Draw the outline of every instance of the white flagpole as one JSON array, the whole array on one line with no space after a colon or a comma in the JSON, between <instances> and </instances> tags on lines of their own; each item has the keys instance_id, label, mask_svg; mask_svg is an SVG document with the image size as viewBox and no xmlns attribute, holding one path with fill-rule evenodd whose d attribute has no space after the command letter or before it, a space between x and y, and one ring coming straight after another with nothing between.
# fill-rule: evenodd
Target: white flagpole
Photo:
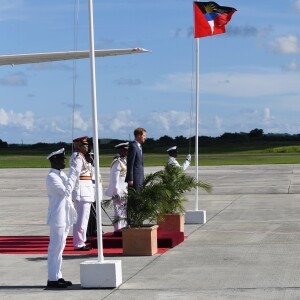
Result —
<instances>
[{"instance_id":1,"label":"white flagpole","mask_svg":"<svg viewBox=\"0 0 300 300\"><path fill-rule=\"evenodd\" d=\"M99 177L100 173L99 162L98 135L97 107L96 90L95 62L94 39L93 10L93 0L89 0L89 14L90 48L91 85L93 116L93 129L94 133L93 137L93 141L95 156L95 177L96 199L96 210L97 232L98 256L98 261L85 261L80 264L80 274L81 286L84 288L114 288L118 286L122 283L122 260L115 261L109 260L104 261L103 252L102 234L101 205L102 195L100 192L100 186Z\"/></svg>"},{"instance_id":2,"label":"white flagpole","mask_svg":"<svg viewBox=\"0 0 300 300\"><path fill-rule=\"evenodd\" d=\"M199 38L196 38L196 118L195 149L195 176L198 183L199 179L199 149L198 145L199 133L199 56L200 58L199 51ZM206 222L206 211L202 210L199 210L199 198L198 191L199 193L199 189L198 186L195 190L195 203L194 210L186 210L185 215L185 223L188 224L205 224ZM195 1L198 2L200 1Z\"/></svg>"},{"instance_id":3,"label":"white flagpole","mask_svg":"<svg viewBox=\"0 0 300 300\"><path fill-rule=\"evenodd\" d=\"M93 0L89 0L89 30L90 52L90 60L91 82L92 109L93 121L93 143L94 151L95 177L96 199L96 209L97 231L98 258L98 262L103 262L104 258L103 256L102 233L102 226L101 209L100 211L102 196L100 192L100 184L99 180L100 176L99 161L98 133L97 107L96 84L95 63L94 40L93 10Z\"/></svg>"},{"instance_id":4,"label":"white flagpole","mask_svg":"<svg viewBox=\"0 0 300 300\"><path fill-rule=\"evenodd\" d=\"M196 38L196 125L195 144L195 168L196 172L195 174L197 182L199 181L199 151L198 147L199 133L199 38ZM195 198L195 211L199 211L198 194L198 188L197 186L195 193L196 193Z\"/></svg>"}]
</instances>

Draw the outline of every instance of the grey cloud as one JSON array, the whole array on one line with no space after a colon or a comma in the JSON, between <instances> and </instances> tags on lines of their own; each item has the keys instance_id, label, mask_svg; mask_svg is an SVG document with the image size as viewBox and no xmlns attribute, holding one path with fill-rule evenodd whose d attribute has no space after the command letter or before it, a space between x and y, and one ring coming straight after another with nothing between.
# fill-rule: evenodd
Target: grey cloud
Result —
<instances>
[{"instance_id":1,"label":"grey cloud","mask_svg":"<svg viewBox=\"0 0 300 300\"><path fill-rule=\"evenodd\" d=\"M226 33L231 36L243 36L247 37L252 36L256 36L258 35L260 31L256 28L252 26L247 26L248 25L244 26L228 26L226 29Z\"/></svg>"},{"instance_id":2,"label":"grey cloud","mask_svg":"<svg viewBox=\"0 0 300 300\"><path fill-rule=\"evenodd\" d=\"M192 26L188 28L187 31L187 37L193 37L194 35L194 27Z\"/></svg>"},{"instance_id":3,"label":"grey cloud","mask_svg":"<svg viewBox=\"0 0 300 300\"><path fill-rule=\"evenodd\" d=\"M9 75L5 77L0 79L0 85L9 86L26 86L27 84L27 79L23 72L17 72L19 73L14 73Z\"/></svg>"}]
</instances>

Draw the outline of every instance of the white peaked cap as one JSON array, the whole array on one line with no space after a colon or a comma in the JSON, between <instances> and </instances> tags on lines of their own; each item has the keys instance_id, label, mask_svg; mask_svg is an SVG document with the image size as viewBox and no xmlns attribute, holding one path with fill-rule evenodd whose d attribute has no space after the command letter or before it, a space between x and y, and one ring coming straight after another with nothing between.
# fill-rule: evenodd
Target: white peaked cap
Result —
<instances>
[{"instance_id":1,"label":"white peaked cap","mask_svg":"<svg viewBox=\"0 0 300 300\"><path fill-rule=\"evenodd\" d=\"M126 143L121 143L115 146L116 149L122 148L125 147L123 148L128 148L129 144L129 142L124 142Z\"/></svg>"},{"instance_id":2,"label":"white peaked cap","mask_svg":"<svg viewBox=\"0 0 300 300\"><path fill-rule=\"evenodd\" d=\"M175 151L177 150L177 146L174 146L172 147L166 150L168 151L166 152Z\"/></svg>"},{"instance_id":3,"label":"white peaked cap","mask_svg":"<svg viewBox=\"0 0 300 300\"><path fill-rule=\"evenodd\" d=\"M61 149L51 153L47 156L47 159L49 159L53 156L63 154L65 154L65 149L63 148Z\"/></svg>"}]
</instances>

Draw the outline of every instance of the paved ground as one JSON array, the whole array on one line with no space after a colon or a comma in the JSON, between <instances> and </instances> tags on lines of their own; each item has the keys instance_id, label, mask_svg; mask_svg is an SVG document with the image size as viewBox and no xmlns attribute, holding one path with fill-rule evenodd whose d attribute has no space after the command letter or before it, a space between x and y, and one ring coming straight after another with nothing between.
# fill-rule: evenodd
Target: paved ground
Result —
<instances>
[{"instance_id":1,"label":"paved ground","mask_svg":"<svg viewBox=\"0 0 300 300\"><path fill-rule=\"evenodd\" d=\"M80 289L80 263L92 257L80 255L63 257L63 277L75 283L71 289L57 291L45 290L45 285L47 278L46 263L47 255L0 255L1 276L0 281L0 299L102 299L112 300L117 299L231 299L300 299L300 195L300 165L263 165L261 166L238 166L200 167L201 178L211 182L215 190L209 195L200 192L199 208L207 211L207 223L203 225L185 225L185 231L189 237L183 243L161 255L157 254L151 257L130 257L116 256L108 259L122 259L123 284L117 289ZM47 211L47 201L44 181L48 170L44 169L0 169L0 235L48 235L48 227L44 225ZM194 193L189 193L186 209L194 209ZM108 169L104 167L101 171L104 179L104 186L108 184ZM103 213L103 223L110 224L108 219ZM112 226L104 226L104 231L110 231ZM160 168L148 168L146 172L151 172Z\"/></svg>"}]
</instances>

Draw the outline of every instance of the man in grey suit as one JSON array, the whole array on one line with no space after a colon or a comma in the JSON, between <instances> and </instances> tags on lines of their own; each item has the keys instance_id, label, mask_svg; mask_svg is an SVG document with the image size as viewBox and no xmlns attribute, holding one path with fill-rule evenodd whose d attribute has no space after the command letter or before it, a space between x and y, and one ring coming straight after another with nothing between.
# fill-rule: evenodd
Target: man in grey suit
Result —
<instances>
[{"instance_id":1,"label":"man in grey suit","mask_svg":"<svg viewBox=\"0 0 300 300\"><path fill-rule=\"evenodd\" d=\"M143 128L138 128L134 130L135 140L129 144L129 147L127 157L127 170L126 177L125 181L128 183L128 187L133 187L136 191L142 186L144 179L144 166L142 148L141 144L145 143L146 137L146 130Z\"/></svg>"}]
</instances>

